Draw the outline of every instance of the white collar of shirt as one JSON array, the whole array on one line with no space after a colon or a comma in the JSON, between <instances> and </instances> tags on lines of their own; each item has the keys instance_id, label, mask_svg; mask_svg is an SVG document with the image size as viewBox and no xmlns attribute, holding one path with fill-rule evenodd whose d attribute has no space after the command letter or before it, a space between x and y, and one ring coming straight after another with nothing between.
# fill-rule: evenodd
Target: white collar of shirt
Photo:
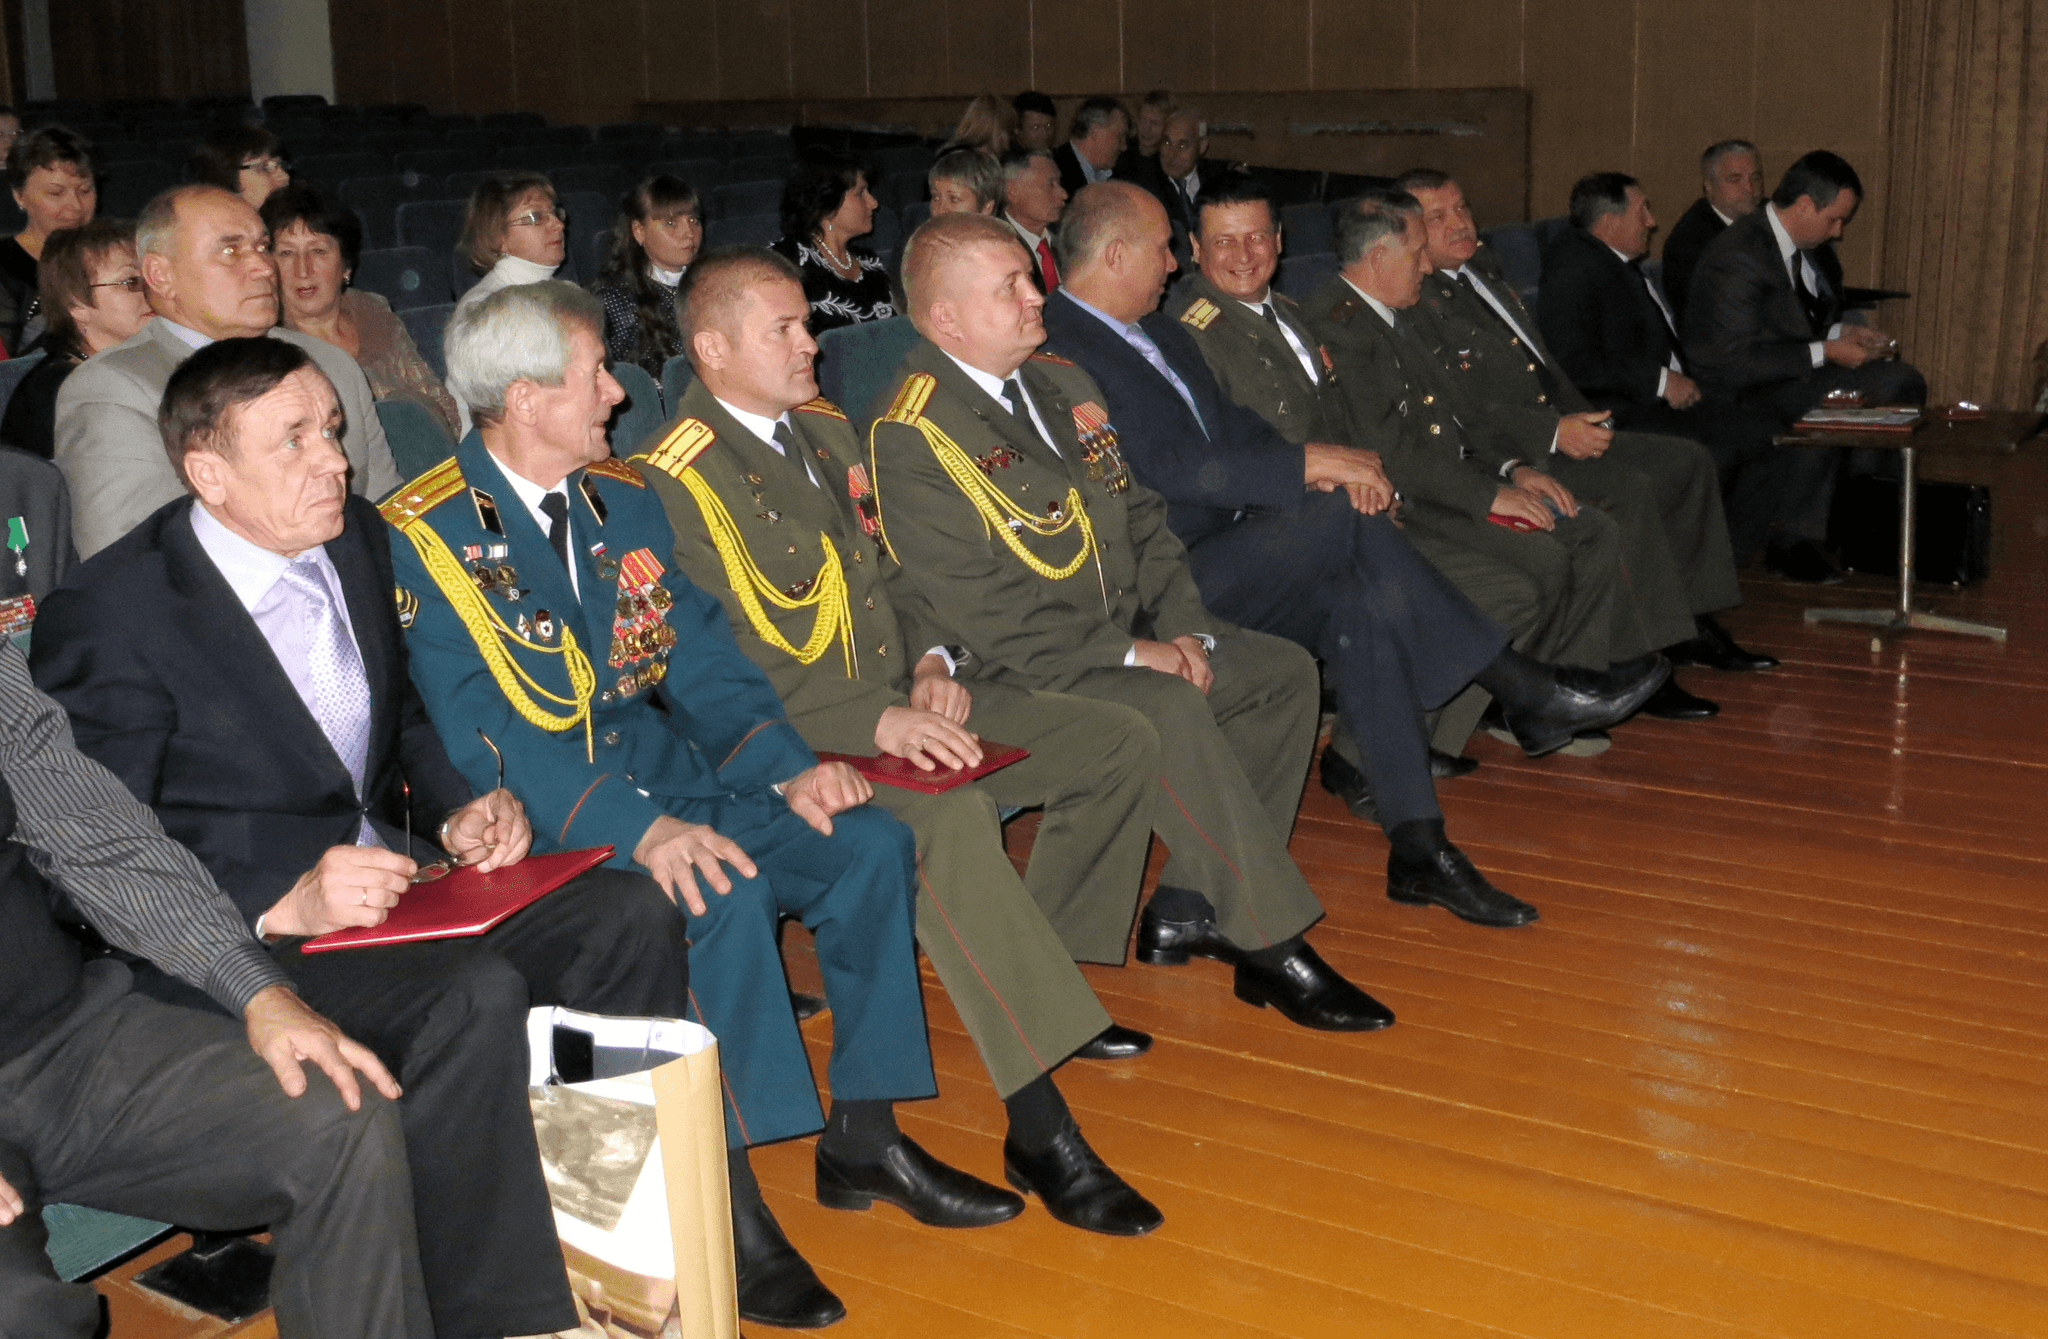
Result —
<instances>
[{"instance_id":1,"label":"white collar of shirt","mask_svg":"<svg viewBox=\"0 0 2048 1339\"><path fill-rule=\"evenodd\" d=\"M161 320L168 330L195 350L205 348L215 341L211 338L166 317L159 316L155 319Z\"/></svg>"},{"instance_id":2,"label":"white collar of shirt","mask_svg":"<svg viewBox=\"0 0 2048 1339\"><path fill-rule=\"evenodd\" d=\"M1058 296L1073 303L1078 307L1117 332L1120 337L1126 336L1127 332L1135 330L1142 334L1142 328L1135 322L1125 322L1077 297L1070 288L1062 286Z\"/></svg>"},{"instance_id":3,"label":"white collar of shirt","mask_svg":"<svg viewBox=\"0 0 2048 1339\"><path fill-rule=\"evenodd\" d=\"M650 261L648 269L650 278L657 283L667 288L674 289L678 287L687 270L687 266L674 270L667 270Z\"/></svg>"},{"instance_id":4,"label":"white collar of shirt","mask_svg":"<svg viewBox=\"0 0 2048 1339\"><path fill-rule=\"evenodd\" d=\"M1818 293L1817 273L1809 257L1794 242L1780 220L1775 204L1767 203L1764 208L1789 275L1797 288L1800 281L1795 267L1803 266L1807 274L1807 285L1814 292Z\"/></svg>"},{"instance_id":5,"label":"white collar of shirt","mask_svg":"<svg viewBox=\"0 0 2048 1339\"><path fill-rule=\"evenodd\" d=\"M1260 302L1238 301L1264 321L1267 305L1271 306L1280 332L1297 357L1312 383L1320 384L1320 378L1314 357L1295 333L1287 321L1278 317L1278 304L1273 301L1273 294L1270 286Z\"/></svg>"},{"instance_id":6,"label":"white collar of shirt","mask_svg":"<svg viewBox=\"0 0 2048 1339\"><path fill-rule=\"evenodd\" d=\"M1007 407L1008 403L1003 394L1005 379L963 362L949 351L941 350L968 377L1000 405ZM1062 455L1039 410L1034 398L1023 385L1020 368L1010 375L1018 381L1027 410L1043 441L1057 455Z\"/></svg>"},{"instance_id":7,"label":"white collar of shirt","mask_svg":"<svg viewBox=\"0 0 2048 1339\"><path fill-rule=\"evenodd\" d=\"M1516 333L1531 356L1545 362L1535 342L1521 326L1501 299L1494 294L1486 282L1468 263L1463 267L1441 271L1455 282L1464 276L1469 275L1473 288Z\"/></svg>"},{"instance_id":8,"label":"white collar of shirt","mask_svg":"<svg viewBox=\"0 0 2048 1339\"><path fill-rule=\"evenodd\" d=\"M1721 211L1709 201L1710 210L1720 219L1724 226L1732 226L1735 220Z\"/></svg>"},{"instance_id":9,"label":"white collar of shirt","mask_svg":"<svg viewBox=\"0 0 2048 1339\"><path fill-rule=\"evenodd\" d=\"M1176 184L1191 201L1198 195L1201 183L1198 168L1191 170L1186 176L1177 180Z\"/></svg>"},{"instance_id":10,"label":"white collar of shirt","mask_svg":"<svg viewBox=\"0 0 2048 1339\"><path fill-rule=\"evenodd\" d=\"M493 269L500 272L507 281L507 286L521 286L548 280L556 274L560 266L545 266L511 254L503 254Z\"/></svg>"},{"instance_id":11,"label":"white collar of shirt","mask_svg":"<svg viewBox=\"0 0 2048 1339\"><path fill-rule=\"evenodd\" d=\"M1344 282L1383 319L1390 328L1397 327L1397 318L1395 312L1380 300L1366 293L1345 277Z\"/></svg>"},{"instance_id":12,"label":"white collar of shirt","mask_svg":"<svg viewBox=\"0 0 2048 1339\"><path fill-rule=\"evenodd\" d=\"M1113 175L1113 165L1109 168L1096 168L1081 149L1078 141L1070 141L1068 145L1088 182L1095 183L1107 180Z\"/></svg>"},{"instance_id":13,"label":"white collar of shirt","mask_svg":"<svg viewBox=\"0 0 2048 1339\"><path fill-rule=\"evenodd\" d=\"M743 410L721 398L713 396L716 402L744 428L779 454L788 459L788 454L774 436L774 430L778 425L789 426L788 413L771 418ZM797 461L815 486L818 482L816 474L810 469L809 462L799 457Z\"/></svg>"},{"instance_id":14,"label":"white collar of shirt","mask_svg":"<svg viewBox=\"0 0 2048 1339\"><path fill-rule=\"evenodd\" d=\"M1025 242L1028 249L1034 253L1034 260L1037 247L1042 243L1049 243L1049 230L1044 234L1033 234L1005 210L1004 219Z\"/></svg>"},{"instance_id":15,"label":"white collar of shirt","mask_svg":"<svg viewBox=\"0 0 2048 1339\"><path fill-rule=\"evenodd\" d=\"M491 457L520 500L527 508L544 537L548 534L552 523L540 506L541 500L550 493L559 493L572 501L566 477L552 489L546 489L520 475L491 451ZM570 532L567 547L570 559L567 568L572 587L580 597L580 587L577 576L575 525L573 507L567 517Z\"/></svg>"},{"instance_id":16,"label":"white collar of shirt","mask_svg":"<svg viewBox=\"0 0 2048 1339\"><path fill-rule=\"evenodd\" d=\"M256 544L226 527L201 501L193 500L189 519L196 537L243 607L253 613L295 560ZM338 576L322 545L303 551L298 557L310 557L321 570L340 605Z\"/></svg>"}]
</instances>

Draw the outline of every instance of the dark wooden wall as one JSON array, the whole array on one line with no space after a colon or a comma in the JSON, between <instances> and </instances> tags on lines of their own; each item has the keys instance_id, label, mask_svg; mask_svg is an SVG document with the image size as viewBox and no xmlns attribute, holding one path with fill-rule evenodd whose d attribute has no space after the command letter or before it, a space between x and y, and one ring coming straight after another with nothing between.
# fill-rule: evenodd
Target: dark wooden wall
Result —
<instances>
[{"instance_id":1,"label":"dark wooden wall","mask_svg":"<svg viewBox=\"0 0 2048 1339\"><path fill-rule=\"evenodd\" d=\"M248 53L242 0L50 0L49 15L55 83L58 96L68 98L177 97L248 91Z\"/></svg>"}]
</instances>

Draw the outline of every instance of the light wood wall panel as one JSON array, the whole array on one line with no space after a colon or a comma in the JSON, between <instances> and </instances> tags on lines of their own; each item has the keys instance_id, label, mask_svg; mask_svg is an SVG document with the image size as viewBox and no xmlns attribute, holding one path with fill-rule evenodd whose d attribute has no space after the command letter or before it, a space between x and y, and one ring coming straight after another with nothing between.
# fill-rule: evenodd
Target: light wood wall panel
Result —
<instances>
[{"instance_id":1,"label":"light wood wall panel","mask_svg":"<svg viewBox=\"0 0 2048 1339\"><path fill-rule=\"evenodd\" d=\"M74 98L177 97L245 91L249 88L248 51L241 0L178 0L177 4L150 0L53 0L48 7L56 96Z\"/></svg>"}]
</instances>

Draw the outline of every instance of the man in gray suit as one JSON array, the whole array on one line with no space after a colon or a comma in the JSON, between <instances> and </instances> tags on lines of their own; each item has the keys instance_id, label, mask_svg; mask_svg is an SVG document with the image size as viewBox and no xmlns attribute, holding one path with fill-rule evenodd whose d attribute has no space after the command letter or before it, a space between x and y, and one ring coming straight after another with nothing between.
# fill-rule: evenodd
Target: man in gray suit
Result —
<instances>
[{"instance_id":1,"label":"man in gray suit","mask_svg":"<svg viewBox=\"0 0 2048 1339\"><path fill-rule=\"evenodd\" d=\"M304 348L337 390L345 420L343 446L351 464L350 489L376 499L402 482L377 416L369 383L352 357L322 340L277 327L276 272L266 230L255 210L238 196L214 186L175 187L149 202L137 222L136 246L154 317L136 335L88 360L65 381L57 399L54 459L70 486L74 507L74 537L80 557L89 557L125 534L159 507L185 494L156 427L159 402L173 370L197 349L218 339L268 334Z\"/></svg>"}]
</instances>

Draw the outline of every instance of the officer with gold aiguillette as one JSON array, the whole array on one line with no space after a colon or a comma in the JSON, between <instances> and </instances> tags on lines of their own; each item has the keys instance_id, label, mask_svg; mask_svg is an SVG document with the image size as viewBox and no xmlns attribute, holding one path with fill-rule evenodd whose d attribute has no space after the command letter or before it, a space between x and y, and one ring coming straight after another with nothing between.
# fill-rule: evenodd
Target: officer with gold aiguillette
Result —
<instances>
[{"instance_id":1,"label":"officer with gold aiguillette","mask_svg":"<svg viewBox=\"0 0 2048 1339\"><path fill-rule=\"evenodd\" d=\"M817 750L907 758L921 768L975 766L986 741L1028 748L1030 757L939 795L880 785L873 800L912 826L920 854L917 935L983 1058L1010 1115L1004 1170L1065 1223L1122 1236L1149 1231L1163 1220L1157 1210L1104 1164L1082 1138L1051 1074L1067 1057L1122 1058L1149 1047L1148 1035L1114 1026L1075 965L1057 930L1107 921L1120 935L1134 913L1148 844L1157 733L1136 711L1118 705L981 681L970 689L951 672L966 653L916 635L915 607L898 609L885 582L874 501L858 439L841 410L817 396L801 275L772 251L744 247L697 260L678 299L681 324L697 378L681 401L679 419L634 460L666 507L676 535L675 564L703 589L720 594L741 647L769 676L803 738ZM1026 877L1020 880L1003 847L999 807L1044 806ZM853 1186L821 1157L817 1175L821 1201L852 1208L888 1194Z\"/></svg>"},{"instance_id":2,"label":"officer with gold aiguillette","mask_svg":"<svg viewBox=\"0 0 2048 1339\"><path fill-rule=\"evenodd\" d=\"M745 1148L817 1130L821 1115L773 933L782 913L812 927L833 1019L832 1113L817 1155L852 1179L886 1177L921 1222L974 1227L1016 1216L1021 1198L941 1164L896 1129L892 1102L934 1093L912 934L913 849L907 829L864 801L872 790L848 765L818 762L787 719L766 678L736 647L720 603L671 569L672 531L640 474L610 456L605 425L623 393L605 369L600 305L575 285L552 281L498 291L452 318L445 342L450 388L470 405L478 425L443 463L385 500L412 674L452 758L475 784L495 776L497 763L480 732L503 749L506 782L532 815L536 850L611 844L616 866L646 870L687 909L693 1007L722 1045L740 1314L769 1325L819 1326L845 1310L788 1242L760 1197Z\"/></svg>"}]
</instances>

